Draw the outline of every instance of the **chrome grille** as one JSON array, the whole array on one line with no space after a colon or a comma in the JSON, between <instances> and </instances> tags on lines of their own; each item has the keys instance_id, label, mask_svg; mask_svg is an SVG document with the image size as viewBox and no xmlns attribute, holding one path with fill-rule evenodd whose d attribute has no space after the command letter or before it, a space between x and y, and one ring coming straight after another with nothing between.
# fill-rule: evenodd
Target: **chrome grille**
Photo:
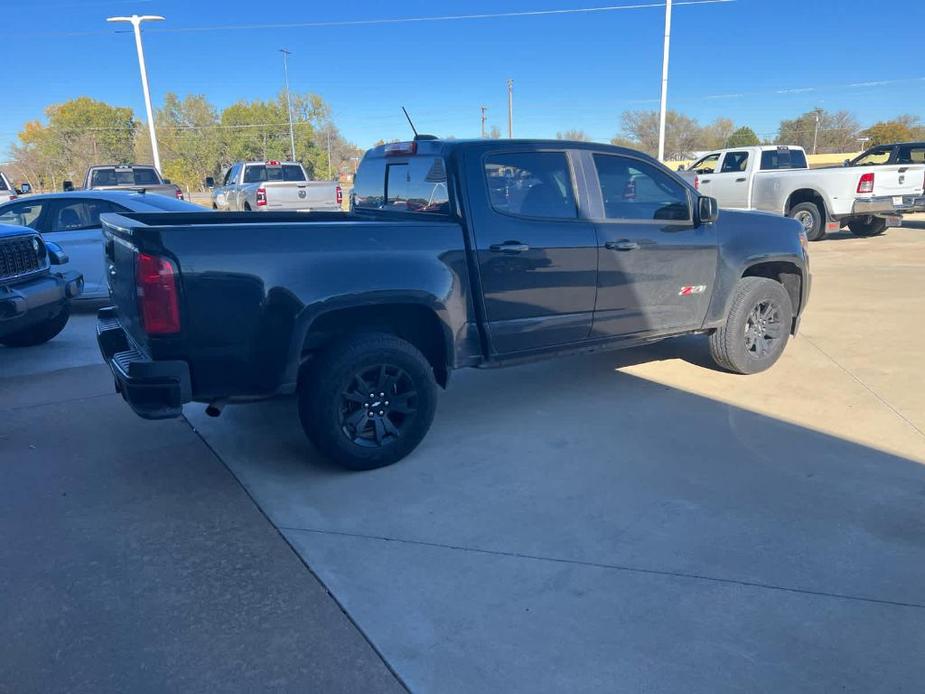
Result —
<instances>
[{"instance_id":1,"label":"chrome grille","mask_svg":"<svg viewBox=\"0 0 925 694\"><path fill-rule=\"evenodd\" d=\"M21 236L10 238L0 238L0 281L27 274L43 269L43 263L33 246L33 236Z\"/></svg>"}]
</instances>

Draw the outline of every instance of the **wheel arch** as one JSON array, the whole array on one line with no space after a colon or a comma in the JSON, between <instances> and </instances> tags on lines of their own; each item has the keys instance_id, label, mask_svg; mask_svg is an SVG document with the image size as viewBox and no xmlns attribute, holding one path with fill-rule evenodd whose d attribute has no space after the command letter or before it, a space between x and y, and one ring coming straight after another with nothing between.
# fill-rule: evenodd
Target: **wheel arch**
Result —
<instances>
[{"instance_id":1,"label":"wheel arch","mask_svg":"<svg viewBox=\"0 0 925 694\"><path fill-rule=\"evenodd\" d=\"M821 212L823 225L827 223L831 207L823 194L812 188L803 187L792 191L786 200L783 212L786 216L790 215L792 209L796 206L802 203L808 202L816 204Z\"/></svg>"},{"instance_id":2,"label":"wheel arch","mask_svg":"<svg viewBox=\"0 0 925 694\"><path fill-rule=\"evenodd\" d=\"M802 310L803 286L804 278L802 269L794 263L784 260L773 260L757 262L746 267L743 271L740 278L751 277L762 277L779 282L787 292L791 301L794 316L791 332L795 330L797 319Z\"/></svg>"}]
</instances>

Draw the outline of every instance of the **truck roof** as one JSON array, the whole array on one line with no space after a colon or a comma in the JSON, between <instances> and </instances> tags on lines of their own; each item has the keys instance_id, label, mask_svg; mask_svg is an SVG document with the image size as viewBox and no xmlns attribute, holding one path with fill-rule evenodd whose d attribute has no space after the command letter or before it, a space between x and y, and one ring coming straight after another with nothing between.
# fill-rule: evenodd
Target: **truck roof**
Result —
<instances>
[{"instance_id":1,"label":"truck roof","mask_svg":"<svg viewBox=\"0 0 925 694\"><path fill-rule=\"evenodd\" d=\"M483 139L479 138L446 140L442 139L419 139L381 144L368 150L364 156L372 158L385 157L390 149L393 156L398 156L415 154L419 155L446 156L456 150L472 148L482 149L531 146L536 147L547 147L551 149L592 149L598 151L606 151L643 158L656 162L657 160L641 151L600 142L577 141L554 139ZM414 151L410 150L413 143Z\"/></svg>"}]
</instances>

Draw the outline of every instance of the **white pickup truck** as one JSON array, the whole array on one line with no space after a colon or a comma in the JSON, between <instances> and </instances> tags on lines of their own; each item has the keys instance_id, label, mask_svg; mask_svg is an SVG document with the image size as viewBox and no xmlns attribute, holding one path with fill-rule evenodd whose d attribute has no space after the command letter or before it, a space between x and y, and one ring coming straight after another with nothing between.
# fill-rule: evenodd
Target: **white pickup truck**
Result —
<instances>
[{"instance_id":1,"label":"white pickup truck","mask_svg":"<svg viewBox=\"0 0 925 694\"><path fill-rule=\"evenodd\" d=\"M901 214L914 211L923 201L925 181L925 165L898 165L809 169L805 152L801 147L762 146L725 149L708 153L681 174L704 194L716 198L720 207L768 211L789 216L803 223L809 241L824 238L826 231L846 227L857 236L873 236L901 223Z\"/></svg>"},{"instance_id":2,"label":"white pickup truck","mask_svg":"<svg viewBox=\"0 0 925 694\"><path fill-rule=\"evenodd\" d=\"M241 161L232 165L226 174L221 185L217 186L211 177L206 179L206 185L210 188L213 209L226 211L342 211L343 194L341 186L334 182L309 181L301 164L297 162L258 161L246 162Z\"/></svg>"},{"instance_id":3,"label":"white pickup truck","mask_svg":"<svg viewBox=\"0 0 925 694\"><path fill-rule=\"evenodd\" d=\"M17 190L7 178L4 173L0 170L0 203L16 199L18 194Z\"/></svg>"}]
</instances>

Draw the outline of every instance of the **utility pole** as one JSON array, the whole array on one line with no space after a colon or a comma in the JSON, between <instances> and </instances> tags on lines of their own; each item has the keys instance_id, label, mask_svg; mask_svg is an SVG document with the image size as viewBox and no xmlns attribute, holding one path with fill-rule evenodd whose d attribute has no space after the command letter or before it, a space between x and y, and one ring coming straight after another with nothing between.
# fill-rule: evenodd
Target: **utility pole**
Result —
<instances>
[{"instance_id":1,"label":"utility pole","mask_svg":"<svg viewBox=\"0 0 925 694\"><path fill-rule=\"evenodd\" d=\"M812 152L814 156L817 152L818 131L820 120L818 109L815 113L815 126L814 133L813 148Z\"/></svg>"},{"instance_id":2,"label":"utility pole","mask_svg":"<svg viewBox=\"0 0 925 694\"><path fill-rule=\"evenodd\" d=\"M288 74L288 56L292 53L288 50L284 48L279 50L283 55L284 73L288 115L291 147L291 160L296 162L296 156L292 110Z\"/></svg>"},{"instance_id":3,"label":"utility pole","mask_svg":"<svg viewBox=\"0 0 925 694\"><path fill-rule=\"evenodd\" d=\"M668 79L669 69L670 44L672 0L666 0L665 29L664 38L660 112L658 157L659 161L664 161L665 157L667 108Z\"/></svg>"},{"instance_id":4,"label":"utility pole","mask_svg":"<svg viewBox=\"0 0 925 694\"><path fill-rule=\"evenodd\" d=\"M509 139L513 139L513 80L509 78L507 82L508 96L508 131Z\"/></svg>"},{"instance_id":5,"label":"utility pole","mask_svg":"<svg viewBox=\"0 0 925 694\"><path fill-rule=\"evenodd\" d=\"M164 17L160 16L146 15L142 16L137 15L112 17L107 18L106 22L124 22L131 23L133 27L144 97L153 157L155 168L161 173L161 166L156 136L155 126L142 43L140 26L143 21L164 21Z\"/></svg>"},{"instance_id":6,"label":"utility pole","mask_svg":"<svg viewBox=\"0 0 925 694\"><path fill-rule=\"evenodd\" d=\"M485 139L487 135L486 131L486 127L487 115L486 116L487 108L485 105L481 105L481 138Z\"/></svg>"}]
</instances>

